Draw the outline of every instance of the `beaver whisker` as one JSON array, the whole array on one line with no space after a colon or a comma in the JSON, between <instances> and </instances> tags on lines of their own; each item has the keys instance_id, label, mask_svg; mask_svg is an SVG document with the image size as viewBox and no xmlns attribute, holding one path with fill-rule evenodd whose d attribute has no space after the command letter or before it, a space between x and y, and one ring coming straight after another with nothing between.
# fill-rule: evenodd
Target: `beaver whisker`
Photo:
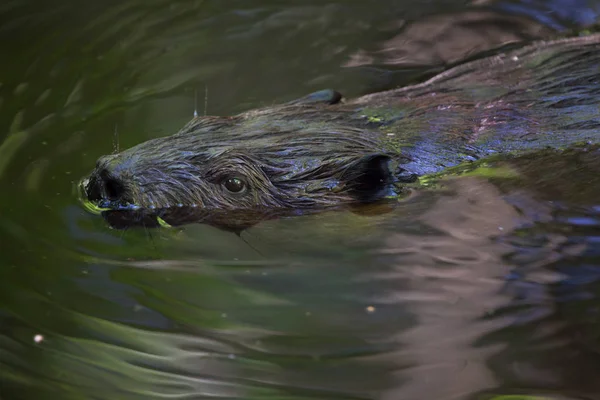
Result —
<instances>
[{"instance_id":1,"label":"beaver whisker","mask_svg":"<svg viewBox=\"0 0 600 400\"><path fill-rule=\"evenodd\" d=\"M202 180L198 174L195 174L191 172L187 171L179 170L181 171L174 171L172 174L174 179L180 180L195 186L197 185L201 185L202 184Z\"/></svg>"},{"instance_id":2,"label":"beaver whisker","mask_svg":"<svg viewBox=\"0 0 600 400\"><path fill-rule=\"evenodd\" d=\"M191 173L196 172L196 173L200 173L200 171L195 165L190 162L185 161L181 161L174 164L166 166L171 171L183 171Z\"/></svg>"},{"instance_id":3,"label":"beaver whisker","mask_svg":"<svg viewBox=\"0 0 600 400\"><path fill-rule=\"evenodd\" d=\"M113 154L115 154L119 152L119 140L118 125L116 122L115 125L113 140Z\"/></svg>"},{"instance_id":4,"label":"beaver whisker","mask_svg":"<svg viewBox=\"0 0 600 400\"><path fill-rule=\"evenodd\" d=\"M173 183L176 187L175 193L177 193L176 199L179 203L188 205L193 204L203 205L202 200L203 196L196 193L182 181L174 181ZM206 193L202 193L202 187L195 185L193 187L204 195ZM177 189L182 190L178 193Z\"/></svg>"}]
</instances>

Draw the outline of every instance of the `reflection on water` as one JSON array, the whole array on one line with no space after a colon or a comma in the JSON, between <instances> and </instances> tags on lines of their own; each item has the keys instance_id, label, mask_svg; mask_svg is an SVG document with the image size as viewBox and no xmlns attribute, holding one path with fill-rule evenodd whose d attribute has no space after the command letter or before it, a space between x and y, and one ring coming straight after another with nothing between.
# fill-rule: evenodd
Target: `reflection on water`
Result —
<instances>
[{"instance_id":1,"label":"reflection on water","mask_svg":"<svg viewBox=\"0 0 600 400\"><path fill-rule=\"evenodd\" d=\"M468 19L443 15L485 15L463 2L444 1L433 4L389 0L375 6L362 2L282 2L135 1L86 4L64 0L42 3L14 0L0 4L1 42L11 61L0 64L0 210L0 399L150 399L154 398L315 399L590 399L599 397L600 305L600 152L594 147L495 161L485 171L449 177L383 211L351 210L269 220L236 234L202 224L166 229L116 231L80 207L74 187L100 154L173 132L189 119L197 102L200 113L228 114L273 101L294 99L314 90L335 86L349 95L430 74L446 63L517 40L594 22L599 5L564 2L513 2L486 4L486 17L497 10L512 11L518 24L498 23L491 41L462 42L449 57L429 57L437 49L428 45L442 31L456 39L465 37L456 27ZM394 44L397 54L419 54L418 63L378 60L380 43ZM436 20L450 21L450 30L433 32L418 44L413 33ZM371 64L346 68L365 48L372 52ZM518 179L491 173L510 167ZM469 27L467 33L490 27L488 23Z\"/></svg>"}]
</instances>

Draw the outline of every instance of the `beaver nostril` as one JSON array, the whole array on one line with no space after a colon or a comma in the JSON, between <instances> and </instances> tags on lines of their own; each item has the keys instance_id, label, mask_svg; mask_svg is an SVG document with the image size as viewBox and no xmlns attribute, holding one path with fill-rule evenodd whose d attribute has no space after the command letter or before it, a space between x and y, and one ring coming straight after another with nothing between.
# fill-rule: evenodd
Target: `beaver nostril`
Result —
<instances>
[{"instance_id":1,"label":"beaver nostril","mask_svg":"<svg viewBox=\"0 0 600 400\"><path fill-rule=\"evenodd\" d=\"M120 199L124 193L124 186L118 180L110 176L104 179L104 185L106 196L108 200L115 201Z\"/></svg>"},{"instance_id":2,"label":"beaver nostril","mask_svg":"<svg viewBox=\"0 0 600 400\"><path fill-rule=\"evenodd\" d=\"M102 169L92 176L89 181L86 190L88 199L92 201L98 201L103 200L116 201L121 200L125 192L125 188L123 184L119 179L112 175L105 169Z\"/></svg>"},{"instance_id":3,"label":"beaver nostril","mask_svg":"<svg viewBox=\"0 0 600 400\"><path fill-rule=\"evenodd\" d=\"M102 194L101 185L97 176L91 176L88 181L85 187L85 192L87 197L89 201L97 202L102 199Z\"/></svg>"}]
</instances>

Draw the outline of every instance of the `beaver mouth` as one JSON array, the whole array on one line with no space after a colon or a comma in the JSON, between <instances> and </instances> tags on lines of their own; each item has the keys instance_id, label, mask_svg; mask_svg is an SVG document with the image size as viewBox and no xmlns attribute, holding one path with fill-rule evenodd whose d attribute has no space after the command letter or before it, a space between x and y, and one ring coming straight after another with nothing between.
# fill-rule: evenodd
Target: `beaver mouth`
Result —
<instances>
[{"instance_id":1,"label":"beaver mouth","mask_svg":"<svg viewBox=\"0 0 600 400\"><path fill-rule=\"evenodd\" d=\"M240 232L266 220L310 214L323 211L323 208L306 209L274 208L263 208L232 210L209 209L195 205L188 206L180 204L168 207L143 207L126 200L119 196L115 198L108 196L108 191L99 191L93 177L82 179L77 186L78 198L84 209L93 214L102 216L111 228L121 230L138 227L149 228L170 228L195 223L201 223L210 225L226 231ZM337 209L342 206L332 206L331 209Z\"/></svg>"},{"instance_id":2,"label":"beaver mouth","mask_svg":"<svg viewBox=\"0 0 600 400\"><path fill-rule=\"evenodd\" d=\"M98 184L98 180L94 175L79 181L76 188L78 200L85 210L95 215L101 215L109 224L113 228L120 229L124 229L135 226L146 227L156 227L161 226L160 214L152 210L146 210L139 206L128 201L123 201L121 197L115 195L116 192L107 190Z\"/></svg>"},{"instance_id":3,"label":"beaver mouth","mask_svg":"<svg viewBox=\"0 0 600 400\"><path fill-rule=\"evenodd\" d=\"M127 196L127 192L123 183L116 179L105 170L93 174L87 178L80 180L79 187L80 198L85 198L92 204L101 209L122 210L135 210L140 208Z\"/></svg>"}]
</instances>

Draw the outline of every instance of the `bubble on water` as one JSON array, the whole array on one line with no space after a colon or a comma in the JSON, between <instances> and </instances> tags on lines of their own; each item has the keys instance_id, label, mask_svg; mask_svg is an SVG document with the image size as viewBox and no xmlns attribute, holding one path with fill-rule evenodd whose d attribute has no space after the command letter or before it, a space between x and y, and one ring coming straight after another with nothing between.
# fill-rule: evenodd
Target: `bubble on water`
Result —
<instances>
[{"instance_id":1,"label":"bubble on water","mask_svg":"<svg viewBox=\"0 0 600 400\"><path fill-rule=\"evenodd\" d=\"M367 308L366 306L366 310L368 313L372 313L376 311L376 308L373 306L368 306Z\"/></svg>"},{"instance_id":2,"label":"bubble on water","mask_svg":"<svg viewBox=\"0 0 600 400\"><path fill-rule=\"evenodd\" d=\"M38 335L35 335L33 339L35 343L40 343L44 340L44 336L40 334L36 334Z\"/></svg>"}]
</instances>

